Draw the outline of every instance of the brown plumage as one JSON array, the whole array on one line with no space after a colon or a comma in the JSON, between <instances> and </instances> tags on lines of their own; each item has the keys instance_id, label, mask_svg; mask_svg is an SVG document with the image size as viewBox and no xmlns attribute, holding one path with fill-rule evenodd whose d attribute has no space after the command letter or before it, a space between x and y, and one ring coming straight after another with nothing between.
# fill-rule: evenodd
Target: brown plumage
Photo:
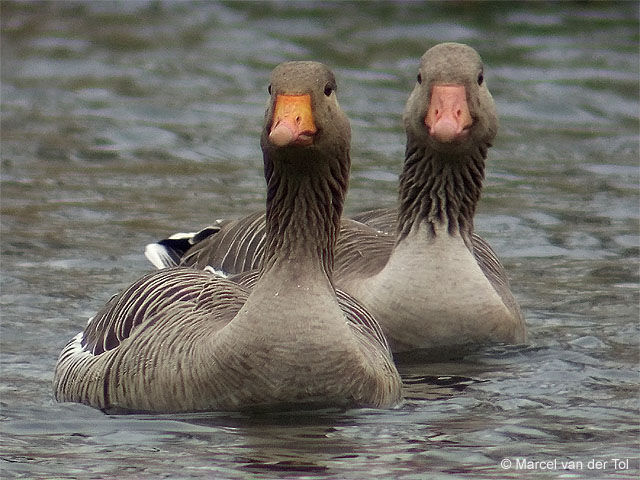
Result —
<instances>
[{"instance_id":1,"label":"brown plumage","mask_svg":"<svg viewBox=\"0 0 640 480\"><path fill-rule=\"evenodd\" d=\"M383 333L371 315L349 295L335 292L332 282L333 254L348 180L350 127L336 100L334 75L323 65L313 62L288 62L277 67L271 75L270 95L261 142L267 185L267 213L264 263L251 280L255 284L251 290L237 281L222 278L208 271L177 267L148 274L109 301L82 332L63 349L56 367L54 390L57 400L85 403L104 410L166 412L268 408L347 406L389 407L400 401L401 382Z\"/></svg>"},{"instance_id":2,"label":"brown plumage","mask_svg":"<svg viewBox=\"0 0 640 480\"><path fill-rule=\"evenodd\" d=\"M407 136L405 160L400 182L398 208L366 212L349 220L343 219L337 245L334 277L336 285L358 299L378 319L395 353L426 348L448 356L460 354L469 345L525 342L525 326L523 316L510 290L507 274L489 244L473 232L473 219L482 188L487 152L497 132L497 120L494 103L484 80L482 61L474 49L462 44L446 43L435 46L423 55L414 89L407 102L403 117ZM167 240L147 247L147 255L159 267L177 262L202 268L208 264L232 274L259 267L262 257L264 224L260 213L239 220L219 221L205 233L179 241Z\"/></svg>"}]
</instances>

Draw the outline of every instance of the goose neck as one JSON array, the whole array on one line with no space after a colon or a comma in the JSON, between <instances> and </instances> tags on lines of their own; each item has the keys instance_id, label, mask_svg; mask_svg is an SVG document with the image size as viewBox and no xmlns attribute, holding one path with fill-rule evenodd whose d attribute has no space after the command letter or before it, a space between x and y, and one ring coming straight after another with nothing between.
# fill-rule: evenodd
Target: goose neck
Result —
<instances>
[{"instance_id":1,"label":"goose neck","mask_svg":"<svg viewBox=\"0 0 640 480\"><path fill-rule=\"evenodd\" d=\"M404 240L410 232L423 228L432 237L444 231L450 235L461 235L469 245L473 228L473 221L475 210L481 194L487 147L480 147L475 151L458 154L446 153L423 147L414 147L408 142L404 167L400 178L398 223L397 228L398 242Z\"/></svg>"},{"instance_id":2,"label":"goose neck","mask_svg":"<svg viewBox=\"0 0 640 480\"><path fill-rule=\"evenodd\" d=\"M298 159L295 163L281 162L272 164L266 169L267 183L266 234L265 255L262 267L262 275L269 271L286 270L288 276L300 275L308 278L318 275L332 279L334 259L334 249L340 225L340 218L347 186L348 170L340 167L340 162L329 163L320 161L303 163Z\"/></svg>"}]
</instances>

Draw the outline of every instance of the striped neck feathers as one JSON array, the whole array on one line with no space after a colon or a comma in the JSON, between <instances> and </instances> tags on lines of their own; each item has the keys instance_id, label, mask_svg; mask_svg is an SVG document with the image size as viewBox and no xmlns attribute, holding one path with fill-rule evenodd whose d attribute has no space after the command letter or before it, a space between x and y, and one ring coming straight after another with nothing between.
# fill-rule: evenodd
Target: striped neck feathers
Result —
<instances>
[{"instance_id":1,"label":"striped neck feathers","mask_svg":"<svg viewBox=\"0 0 640 480\"><path fill-rule=\"evenodd\" d=\"M265 152L265 177L267 181L266 220L266 236L265 253L261 273L286 263L288 269L299 269L304 274L310 275L319 270L331 280L333 271L335 245L340 226L340 219L347 189L350 164L348 151L341 153L342 161L338 158L328 158L315 149L290 149L287 155L278 154L280 158L273 162ZM301 158L303 154L314 158Z\"/></svg>"},{"instance_id":2,"label":"striped neck feathers","mask_svg":"<svg viewBox=\"0 0 640 480\"><path fill-rule=\"evenodd\" d=\"M445 227L449 235L460 234L469 247L473 230L473 219L480 196L484 177L485 161L489 145L482 145L470 153L456 156L421 147L417 147L408 142L404 167L400 177L398 222L397 227L397 242L403 241L413 229L424 226L429 236L435 236L437 231Z\"/></svg>"}]
</instances>

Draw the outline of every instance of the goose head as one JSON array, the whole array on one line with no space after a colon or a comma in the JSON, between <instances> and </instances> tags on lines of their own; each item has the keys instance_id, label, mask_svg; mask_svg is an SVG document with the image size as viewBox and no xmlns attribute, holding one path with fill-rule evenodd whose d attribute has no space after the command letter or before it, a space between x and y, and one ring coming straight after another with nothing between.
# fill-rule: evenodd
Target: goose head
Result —
<instances>
[{"instance_id":1,"label":"goose head","mask_svg":"<svg viewBox=\"0 0 640 480\"><path fill-rule=\"evenodd\" d=\"M351 136L349 121L339 106L336 95L337 84L334 75L329 68L319 62L305 61L294 61L280 64L272 72L268 89L270 97L265 114L264 128L261 137L261 145L265 159L265 167L271 162L287 163L292 167L308 167L310 162L318 164L333 163L336 167L340 162L348 170L350 166L349 151Z\"/></svg>"},{"instance_id":2,"label":"goose head","mask_svg":"<svg viewBox=\"0 0 640 480\"><path fill-rule=\"evenodd\" d=\"M407 102L403 116L408 144L425 145L430 149L445 153L465 155L477 151L479 145L486 150L491 144L497 132L498 124L494 102L486 84L484 77L482 60L476 51L467 45L456 43L442 43L431 48L422 56L415 86Z\"/></svg>"}]
</instances>

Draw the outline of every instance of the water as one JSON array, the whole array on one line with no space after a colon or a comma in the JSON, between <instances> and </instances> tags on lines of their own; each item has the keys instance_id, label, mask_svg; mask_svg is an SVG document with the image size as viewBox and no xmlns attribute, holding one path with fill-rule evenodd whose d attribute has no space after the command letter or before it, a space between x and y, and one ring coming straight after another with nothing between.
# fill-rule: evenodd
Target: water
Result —
<instances>
[{"instance_id":1,"label":"water","mask_svg":"<svg viewBox=\"0 0 640 480\"><path fill-rule=\"evenodd\" d=\"M536 474L544 478L636 478L639 473L639 321L638 7L636 3L361 3L349 4L102 2L2 3L2 272L0 469L4 478L426 478L516 478ZM284 59L315 59L329 64L338 76L340 102L353 124L353 167L347 214L394 203L404 146L401 111L414 82L418 58L432 44L450 40L471 43L485 59L485 77L497 103L502 128L489 156L486 186L476 222L478 231L492 243L511 275L513 288L524 310L529 328L528 347L488 349L456 363L402 365L406 402L400 409L248 416L227 414L111 416L81 405L54 403L51 392L52 373L59 351L111 295L150 269L142 254L144 244L178 230L194 229L217 219L263 208L264 190L258 141L270 69Z\"/></svg>"}]
</instances>

